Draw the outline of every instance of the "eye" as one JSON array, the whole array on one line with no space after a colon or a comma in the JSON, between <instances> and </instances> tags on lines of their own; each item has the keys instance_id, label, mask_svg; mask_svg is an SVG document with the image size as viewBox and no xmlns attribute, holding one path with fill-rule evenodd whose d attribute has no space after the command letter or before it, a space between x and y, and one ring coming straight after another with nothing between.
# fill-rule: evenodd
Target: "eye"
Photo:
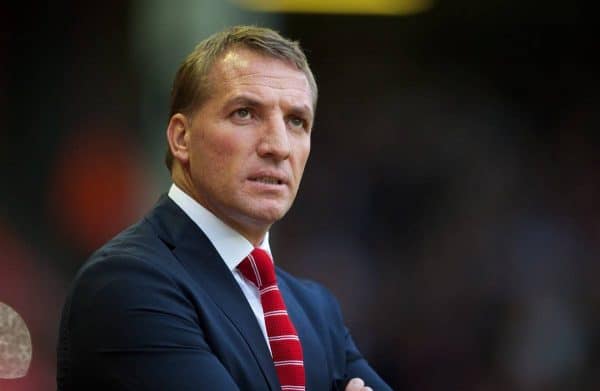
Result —
<instances>
[{"instance_id":1,"label":"eye","mask_svg":"<svg viewBox=\"0 0 600 391\"><path fill-rule=\"evenodd\" d=\"M299 117L293 116L288 119L289 123L295 128L306 128L306 121Z\"/></svg>"},{"instance_id":2,"label":"eye","mask_svg":"<svg viewBox=\"0 0 600 391\"><path fill-rule=\"evenodd\" d=\"M234 116L240 119L247 119L251 117L251 113L249 109L245 108L242 108L235 110L233 113Z\"/></svg>"}]
</instances>

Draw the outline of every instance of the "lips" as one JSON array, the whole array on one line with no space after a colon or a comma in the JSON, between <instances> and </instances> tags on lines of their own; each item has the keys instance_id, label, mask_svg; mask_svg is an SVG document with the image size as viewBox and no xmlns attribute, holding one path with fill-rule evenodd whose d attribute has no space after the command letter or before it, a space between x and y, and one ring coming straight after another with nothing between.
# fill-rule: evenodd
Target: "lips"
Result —
<instances>
[{"instance_id":1,"label":"lips","mask_svg":"<svg viewBox=\"0 0 600 391\"><path fill-rule=\"evenodd\" d=\"M287 183L287 180L285 176L277 173L258 173L251 175L248 179L253 182L256 182L269 185L282 185Z\"/></svg>"},{"instance_id":2,"label":"lips","mask_svg":"<svg viewBox=\"0 0 600 391\"><path fill-rule=\"evenodd\" d=\"M260 177L256 178L250 178L251 181L258 182L266 184L278 184L276 185L282 184L282 181L272 177Z\"/></svg>"}]
</instances>

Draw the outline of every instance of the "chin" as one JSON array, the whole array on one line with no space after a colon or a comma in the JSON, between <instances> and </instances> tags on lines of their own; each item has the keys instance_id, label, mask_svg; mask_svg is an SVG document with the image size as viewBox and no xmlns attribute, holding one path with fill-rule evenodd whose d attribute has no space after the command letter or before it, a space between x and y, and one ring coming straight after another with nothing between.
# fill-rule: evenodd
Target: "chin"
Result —
<instances>
[{"instance_id":1,"label":"chin","mask_svg":"<svg viewBox=\"0 0 600 391\"><path fill-rule=\"evenodd\" d=\"M255 216L257 220L262 222L266 225L270 225L281 219L285 214L285 212L281 211L277 210L279 211L266 211L262 213L260 213Z\"/></svg>"},{"instance_id":2,"label":"chin","mask_svg":"<svg viewBox=\"0 0 600 391\"><path fill-rule=\"evenodd\" d=\"M264 206L258 208L254 210L252 214L257 221L261 221L265 224L271 225L282 218L287 212L290 206L284 205Z\"/></svg>"}]
</instances>

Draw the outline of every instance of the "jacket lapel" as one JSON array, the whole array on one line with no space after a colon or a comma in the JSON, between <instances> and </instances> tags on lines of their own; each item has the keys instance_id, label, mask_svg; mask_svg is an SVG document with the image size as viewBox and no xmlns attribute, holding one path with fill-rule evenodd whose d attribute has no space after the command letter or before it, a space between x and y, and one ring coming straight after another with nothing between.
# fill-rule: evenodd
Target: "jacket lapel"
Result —
<instances>
[{"instance_id":1,"label":"jacket lapel","mask_svg":"<svg viewBox=\"0 0 600 391\"><path fill-rule=\"evenodd\" d=\"M272 390L278 390L280 387L270 352L265 343L264 336L248 303L231 272L214 247L205 235L193 221L167 196L162 196L155 208L148 218L157 229L161 238L171 247L174 254L188 271L194 280L207 292L214 302L234 325L247 343L259 365Z\"/></svg>"},{"instance_id":2,"label":"jacket lapel","mask_svg":"<svg viewBox=\"0 0 600 391\"><path fill-rule=\"evenodd\" d=\"M329 363L325 355L323 335L319 335L319 331L315 329L304 308L308 308L316 303L301 303L299 297L294 294L287 282L285 276L278 272L277 277L278 285L284 299L289 314L298 334L303 350L306 379L306 390L329 390L333 386L327 382L331 368L328 367ZM310 300L314 300L313 296Z\"/></svg>"}]
</instances>

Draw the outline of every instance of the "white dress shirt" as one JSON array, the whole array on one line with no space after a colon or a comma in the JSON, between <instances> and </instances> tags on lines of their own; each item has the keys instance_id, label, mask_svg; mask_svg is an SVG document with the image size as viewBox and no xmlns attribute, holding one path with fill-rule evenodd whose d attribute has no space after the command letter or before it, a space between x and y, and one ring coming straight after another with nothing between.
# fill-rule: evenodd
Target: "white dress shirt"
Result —
<instances>
[{"instance_id":1,"label":"white dress shirt","mask_svg":"<svg viewBox=\"0 0 600 391\"><path fill-rule=\"evenodd\" d=\"M173 184L167 194L191 219L205 234L213 245L235 278L255 315L265 338L267 345L270 350L259 291L254 285L243 277L237 266L244 258L250 254L254 247L245 237L227 225L211 212L183 191L177 185ZM268 231L259 247L267 252L272 257L269 244L269 236Z\"/></svg>"}]
</instances>

